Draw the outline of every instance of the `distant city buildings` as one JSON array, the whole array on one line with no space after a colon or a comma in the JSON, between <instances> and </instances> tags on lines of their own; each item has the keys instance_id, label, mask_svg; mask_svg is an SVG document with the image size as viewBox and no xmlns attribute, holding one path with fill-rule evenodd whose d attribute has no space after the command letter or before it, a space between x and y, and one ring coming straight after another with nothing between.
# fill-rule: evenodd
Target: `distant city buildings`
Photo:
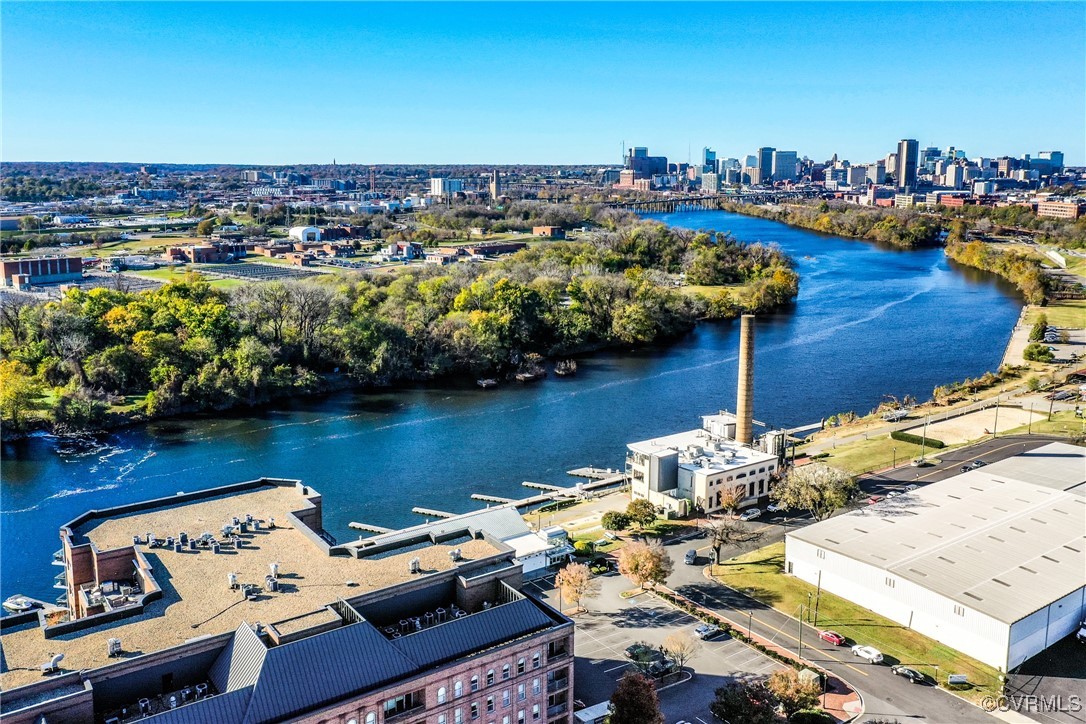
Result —
<instances>
[{"instance_id":1,"label":"distant city buildings","mask_svg":"<svg viewBox=\"0 0 1086 724\"><path fill-rule=\"evenodd\" d=\"M430 196L442 199L447 199L456 193L462 192L464 187L461 179L442 178L430 178Z\"/></svg>"},{"instance_id":2,"label":"distant city buildings","mask_svg":"<svg viewBox=\"0 0 1086 724\"><path fill-rule=\"evenodd\" d=\"M797 173L798 159L796 151L773 151L771 159L771 174L774 181L796 181Z\"/></svg>"},{"instance_id":3,"label":"distant city buildings","mask_svg":"<svg viewBox=\"0 0 1086 724\"><path fill-rule=\"evenodd\" d=\"M895 169L896 185L898 189L911 189L916 185L918 160L918 141L911 139L904 139L899 142L896 156Z\"/></svg>"}]
</instances>

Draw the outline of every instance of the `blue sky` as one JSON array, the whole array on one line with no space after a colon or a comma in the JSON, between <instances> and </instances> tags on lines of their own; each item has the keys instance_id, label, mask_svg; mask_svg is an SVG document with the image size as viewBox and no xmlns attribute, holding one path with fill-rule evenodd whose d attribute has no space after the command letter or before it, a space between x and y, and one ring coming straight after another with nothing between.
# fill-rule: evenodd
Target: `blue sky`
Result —
<instances>
[{"instance_id":1,"label":"blue sky","mask_svg":"<svg viewBox=\"0 0 1086 724\"><path fill-rule=\"evenodd\" d=\"M1086 4L990 3L517 4L193 3L28 3L0 2L3 78L3 159L256 163L567 163L618 162L623 141L684 161L708 144L724 156L739 156L767 144L821 160L835 153L858 162L884 156L903 137L989 156L1063 149L1070 164L1086 163Z\"/></svg>"}]
</instances>

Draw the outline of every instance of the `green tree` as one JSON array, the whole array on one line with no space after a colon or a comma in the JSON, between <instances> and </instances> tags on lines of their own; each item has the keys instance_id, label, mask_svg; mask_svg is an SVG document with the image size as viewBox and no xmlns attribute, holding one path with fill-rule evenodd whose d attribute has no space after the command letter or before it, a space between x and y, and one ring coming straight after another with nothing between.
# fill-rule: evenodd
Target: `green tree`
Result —
<instances>
[{"instance_id":1,"label":"green tree","mask_svg":"<svg viewBox=\"0 0 1086 724\"><path fill-rule=\"evenodd\" d=\"M1042 313L1032 327L1029 336L1029 342L1039 342L1043 340L1045 335L1048 324L1047 316Z\"/></svg>"},{"instance_id":2,"label":"green tree","mask_svg":"<svg viewBox=\"0 0 1086 724\"><path fill-rule=\"evenodd\" d=\"M39 217L31 215L26 215L21 217L19 223L19 228L24 231L38 231L41 227L41 220Z\"/></svg>"},{"instance_id":3,"label":"green tree","mask_svg":"<svg viewBox=\"0 0 1086 724\"><path fill-rule=\"evenodd\" d=\"M630 523L629 517L624 513L620 511L608 511L601 517L601 525L605 530L612 531L618 531L626 529Z\"/></svg>"},{"instance_id":4,"label":"green tree","mask_svg":"<svg viewBox=\"0 0 1086 724\"><path fill-rule=\"evenodd\" d=\"M643 528L655 522L657 515L654 505L646 499L642 498L638 498L631 501L627 506L625 513L626 517L632 522Z\"/></svg>"},{"instance_id":5,"label":"green tree","mask_svg":"<svg viewBox=\"0 0 1086 724\"><path fill-rule=\"evenodd\" d=\"M1027 345L1023 352L1023 359L1029 361L1048 362L1052 362L1054 358L1054 353L1043 343L1034 342Z\"/></svg>"},{"instance_id":6,"label":"green tree","mask_svg":"<svg viewBox=\"0 0 1086 724\"><path fill-rule=\"evenodd\" d=\"M653 680L643 674L627 672L619 681L610 701L611 713L609 719L610 724L663 724L664 717L660 710L658 697Z\"/></svg>"},{"instance_id":7,"label":"green tree","mask_svg":"<svg viewBox=\"0 0 1086 724\"><path fill-rule=\"evenodd\" d=\"M202 220L196 225L196 233L200 236L209 236L214 230L218 222L217 217L213 217Z\"/></svg>"}]
</instances>

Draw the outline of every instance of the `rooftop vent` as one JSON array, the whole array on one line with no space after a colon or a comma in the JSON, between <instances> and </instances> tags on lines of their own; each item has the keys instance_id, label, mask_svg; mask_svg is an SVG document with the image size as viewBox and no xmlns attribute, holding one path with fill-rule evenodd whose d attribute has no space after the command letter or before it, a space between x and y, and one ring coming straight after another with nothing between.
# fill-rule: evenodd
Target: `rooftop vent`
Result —
<instances>
[{"instance_id":1,"label":"rooftop vent","mask_svg":"<svg viewBox=\"0 0 1086 724\"><path fill-rule=\"evenodd\" d=\"M123 652L121 640L118 638L109 638L107 641L107 650L109 658L119 656Z\"/></svg>"},{"instance_id":2,"label":"rooftop vent","mask_svg":"<svg viewBox=\"0 0 1086 724\"><path fill-rule=\"evenodd\" d=\"M236 590L238 587L238 574L230 571L227 575L229 588L232 590Z\"/></svg>"},{"instance_id":3,"label":"rooftop vent","mask_svg":"<svg viewBox=\"0 0 1086 724\"><path fill-rule=\"evenodd\" d=\"M462 551L460 548L456 548L456 549L449 551L449 556L452 561L458 561L462 559Z\"/></svg>"},{"instance_id":4,"label":"rooftop vent","mask_svg":"<svg viewBox=\"0 0 1086 724\"><path fill-rule=\"evenodd\" d=\"M416 557L411 559L410 564L410 574L416 574L420 573L421 569L421 563L420 558Z\"/></svg>"}]
</instances>

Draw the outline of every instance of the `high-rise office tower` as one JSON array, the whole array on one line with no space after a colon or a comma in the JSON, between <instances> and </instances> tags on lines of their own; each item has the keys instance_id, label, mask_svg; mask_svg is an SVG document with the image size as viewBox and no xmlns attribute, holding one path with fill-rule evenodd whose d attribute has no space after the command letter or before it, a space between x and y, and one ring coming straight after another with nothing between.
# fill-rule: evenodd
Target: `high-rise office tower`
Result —
<instances>
[{"instance_id":1,"label":"high-rise office tower","mask_svg":"<svg viewBox=\"0 0 1086 724\"><path fill-rule=\"evenodd\" d=\"M778 181L794 181L796 177L798 159L796 151L773 151L772 156L772 166L771 171L773 180Z\"/></svg>"},{"instance_id":2,"label":"high-rise office tower","mask_svg":"<svg viewBox=\"0 0 1086 724\"><path fill-rule=\"evenodd\" d=\"M917 174L917 167L919 152L918 142L913 139L902 139L898 145L896 168L896 184L899 189L911 188L915 187Z\"/></svg>"},{"instance_id":3,"label":"high-rise office tower","mask_svg":"<svg viewBox=\"0 0 1086 724\"><path fill-rule=\"evenodd\" d=\"M716 152L706 146L703 150L703 157L702 168L703 172L709 172L714 173L717 171Z\"/></svg>"},{"instance_id":4,"label":"high-rise office tower","mask_svg":"<svg viewBox=\"0 0 1086 724\"><path fill-rule=\"evenodd\" d=\"M772 160L773 154L776 149L771 147L763 147L758 149L757 154L757 165L760 173L759 174L761 182L765 182L771 177L773 169L772 166Z\"/></svg>"}]
</instances>

